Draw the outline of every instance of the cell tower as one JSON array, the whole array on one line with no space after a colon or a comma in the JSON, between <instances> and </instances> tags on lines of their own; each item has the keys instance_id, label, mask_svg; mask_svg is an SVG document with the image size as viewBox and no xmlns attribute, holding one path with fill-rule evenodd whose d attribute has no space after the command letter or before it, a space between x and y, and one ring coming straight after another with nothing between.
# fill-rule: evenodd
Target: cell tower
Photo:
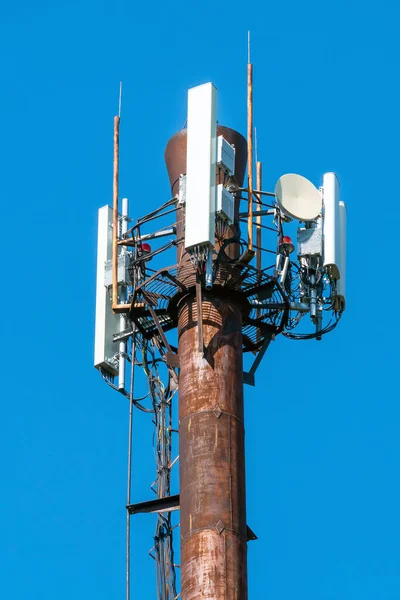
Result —
<instances>
[{"instance_id":1,"label":"cell tower","mask_svg":"<svg viewBox=\"0 0 400 600\"><path fill-rule=\"evenodd\" d=\"M118 200L119 116L114 119L114 183L113 204L99 209L95 354L95 365L107 383L129 399L126 597L130 599L130 525L137 512L158 514L152 554L156 561L157 600L247 599L247 542L257 538L246 523L243 384L255 385L255 373L270 343L280 333L291 340L319 340L336 326L345 308L345 257L346 207L340 196L339 181L334 173L324 173L319 189L302 175L283 174L273 191L262 190L262 164L257 161L255 187L253 181L253 129L252 64L248 64L248 122L247 141L240 133L217 124L217 90L211 82L188 90L187 128L170 138L164 154L173 194L158 209L132 220L126 199ZM148 412L154 421L156 460L155 498L131 505L132 413L136 409ZM140 365L148 378L148 401L134 397L135 369ZM180 514L180 566L175 564L173 534L177 525L171 519ZM171 472L179 464L180 494L171 495ZM250 370L243 372L243 352L254 356ZM178 405L179 431L174 431L172 412ZM297 236L296 244L288 234L292 228ZM177 255L167 267L171 251ZM174 446L179 432L179 450Z\"/></svg>"}]
</instances>

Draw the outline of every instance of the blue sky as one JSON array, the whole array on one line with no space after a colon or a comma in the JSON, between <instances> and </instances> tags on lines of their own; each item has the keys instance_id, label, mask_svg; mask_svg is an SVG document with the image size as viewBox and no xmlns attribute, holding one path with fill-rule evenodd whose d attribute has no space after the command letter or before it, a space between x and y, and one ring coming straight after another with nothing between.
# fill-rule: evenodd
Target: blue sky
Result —
<instances>
[{"instance_id":1,"label":"blue sky","mask_svg":"<svg viewBox=\"0 0 400 600\"><path fill-rule=\"evenodd\" d=\"M396 265L399 207L396 190L399 136L398 9L395 2L299 2L161 3L71 1L1 3L0 14L2 144L0 148L3 228L0 242L3 248L1 429L0 460L0 587L6 600L123 598L127 404L106 386L92 366L97 209L112 200L112 126L121 79L124 87L121 129L121 194L129 197L134 218L170 198L163 154L166 142L186 121L186 88L212 80L219 90L219 121L246 133L246 30L251 29L254 70L254 100L259 156L264 165L264 187L271 190L282 173L299 172L319 185L324 171L337 171L348 210L348 309L339 327L320 343L278 339L270 348L258 373L256 389L246 388L246 420L248 523L260 539L249 544L249 595L251 600L392 600L400 598L399 547L400 532L398 466L400 462L397 325L394 302L398 294ZM147 553L151 546L155 522L147 516L136 521L133 545L133 598L152 600L155 596L154 563ZM141 415L135 415L134 500L146 500L153 477L151 430Z\"/></svg>"}]
</instances>

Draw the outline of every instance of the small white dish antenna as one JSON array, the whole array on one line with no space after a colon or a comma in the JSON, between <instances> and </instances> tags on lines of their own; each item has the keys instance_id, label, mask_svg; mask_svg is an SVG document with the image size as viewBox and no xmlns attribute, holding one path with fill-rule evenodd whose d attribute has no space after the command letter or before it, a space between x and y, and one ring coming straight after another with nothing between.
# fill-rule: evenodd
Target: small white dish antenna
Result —
<instances>
[{"instance_id":1,"label":"small white dish antenna","mask_svg":"<svg viewBox=\"0 0 400 600\"><path fill-rule=\"evenodd\" d=\"M300 221L310 221L316 219L322 210L322 199L319 190L306 178L297 174L284 174L278 181L275 188L275 194L278 205L282 212L291 218Z\"/></svg>"}]
</instances>

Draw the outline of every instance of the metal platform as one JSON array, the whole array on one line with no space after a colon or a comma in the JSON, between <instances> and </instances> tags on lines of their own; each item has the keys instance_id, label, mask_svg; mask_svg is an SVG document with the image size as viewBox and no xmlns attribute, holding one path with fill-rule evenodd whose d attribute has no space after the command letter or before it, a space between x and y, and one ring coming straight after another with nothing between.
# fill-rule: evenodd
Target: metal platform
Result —
<instances>
[{"instance_id":1,"label":"metal platform","mask_svg":"<svg viewBox=\"0 0 400 600\"><path fill-rule=\"evenodd\" d=\"M276 279L266 271L259 271L252 266L226 262L225 261L216 266L214 274L214 286L209 292L202 287L203 299L208 295L234 298L242 310L243 326L243 351L257 351L265 341L280 333L284 329L289 313L289 300ZM143 281L136 289L131 307L130 317L144 337L149 339L160 334L160 328L164 333L177 327L179 301L189 295L195 295L196 280L200 278L190 262L178 270L176 265L158 271ZM260 302L268 302L270 306L256 306Z\"/></svg>"}]
</instances>

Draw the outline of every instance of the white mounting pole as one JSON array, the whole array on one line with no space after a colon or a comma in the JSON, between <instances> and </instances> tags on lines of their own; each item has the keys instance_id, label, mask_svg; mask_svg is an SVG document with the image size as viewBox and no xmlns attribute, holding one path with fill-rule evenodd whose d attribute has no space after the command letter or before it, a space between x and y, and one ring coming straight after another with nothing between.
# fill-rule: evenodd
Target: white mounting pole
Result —
<instances>
[{"instance_id":1,"label":"white mounting pole","mask_svg":"<svg viewBox=\"0 0 400 600\"><path fill-rule=\"evenodd\" d=\"M290 261L290 260L289 256L286 256L285 259L282 271L281 272L280 284L282 287L284 286L287 274Z\"/></svg>"},{"instance_id":2,"label":"white mounting pole","mask_svg":"<svg viewBox=\"0 0 400 600\"><path fill-rule=\"evenodd\" d=\"M213 284L212 277L212 264L213 252L212 248L209 248L206 262L206 266L205 285L206 289L211 289Z\"/></svg>"},{"instance_id":3,"label":"white mounting pole","mask_svg":"<svg viewBox=\"0 0 400 600\"><path fill-rule=\"evenodd\" d=\"M119 344L119 362L118 385L119 390L125 390L125 373L126 361L125 357L126 353L126 341L121 341ZM128 198L122 198L121 225L121 238L127 232L128 226ZM120 332L123 332L127 327L127 318L125 313L120 313ZM126 286L121 286L121 291L120 295L122 304L126 303L127 299L127 290ZM120 253L125 254L126 252L125 247L122 245Z\"/></svg>"}]
</instances>

